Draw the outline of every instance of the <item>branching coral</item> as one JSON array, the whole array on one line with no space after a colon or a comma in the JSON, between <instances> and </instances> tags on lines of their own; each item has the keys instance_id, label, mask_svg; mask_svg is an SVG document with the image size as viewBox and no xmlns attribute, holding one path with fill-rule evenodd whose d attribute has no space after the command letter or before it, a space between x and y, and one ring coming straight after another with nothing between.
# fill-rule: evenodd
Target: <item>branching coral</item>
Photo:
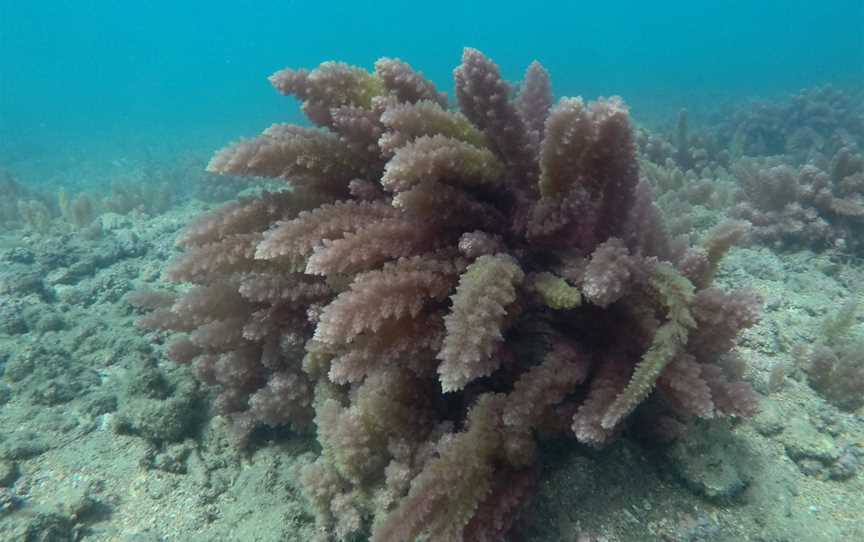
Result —
<instances>
[{"instance_id":1,"label":"branching coral","mask_svg":"<svg viewBox=\"0 0 864 542\"><path fill-rule=\"evenodd\" d=\"M858 147L864 144L864 111L858 98L838 88L825 85L804 90L789 99L775 102L758 102L724 115L725 119L714 131L713 137L724 147L733 149L733 157L765 155L787 155L799 164L821 157L830 156L843 147Z\"/></svg>"},{"instance_id":2,"label":"branching coral","mask_svg":"<svg viewBox=\"0 0 864 542\"><path fill-rule=\"evenodd\" d=\"M817 250L832 247L856 252L862 249L861 237L864 232L864 157L844 147L838 151L825 171L811 164L796 168L783 164L779 165L751 160L743 160L736 164L735 171L741 186L740 201L735 210L736 215L749 221L754 225L753 235L760 240L793 247L806 246Z\"/></svg>"},{"instance_id":3,"label":"branching coral","mask_svg":"<svg viewBox=\"0 0 864 542\"><path fill-rule=\"evenodd\" d=\"M864 405L864 338L858 333L854 333L852 329L857 322L858 303L854 300L844 304L837 314L826 319L823 325L822 334L816 345L810 350L808 362L804 368L811 386L828 400L842 409L853 411Z\"/></svg>"},{"instance_id":4,"label":"branching coral","mask_svg":"<svg viewBox=\"0 0 864 542\"><path fill-rule=\"evenodd\" d=\"M687 248L669 241L646 186L640 184L629 112L620 99L563 98L553 106L547 72L535 62L517 93L503 80L496 65L477 50L467 49L454 75L460 111L451 111L435 87L403 61L380 59L372 72L340 63L326 63L314 70L283 70L270 78L279 91L297 97L315 128L278 125L218 152L208 167L216 173L284 178L292 189L236 202L198 219L179 242L187 251L169 267L169 279L195 285L177 298L157 298L144 325L188 333L169 348L176 360L193 364L202 380L218 387L220 410L246 429L258 424L315 425L323 453L300 476L322 531L341 540L368 529L374 541L441 540L499 540L534 483L536 434L568 434L598 447L632 423L631 413L651 401L646 427L660 426L658 419L751 414L754 392L719 364L741 329L755 323L756 296L710 288L712 273L734 235L718 232L702 247Z\"/></svg>"}]
</instances>

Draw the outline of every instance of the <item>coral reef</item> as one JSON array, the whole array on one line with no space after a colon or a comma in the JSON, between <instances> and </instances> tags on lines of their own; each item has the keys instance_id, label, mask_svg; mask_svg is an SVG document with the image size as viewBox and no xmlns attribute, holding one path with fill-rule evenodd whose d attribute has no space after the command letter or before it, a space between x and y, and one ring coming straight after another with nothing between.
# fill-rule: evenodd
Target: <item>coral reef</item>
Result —
<instances>
[{"instance_id":1,"label":"coral reef","mask_svg":"<svg viewBox=\"0 0 864 542\"><path fill-rule=\"evenodd\" d=\"M826 319L823 325L820 341L810 349L809 358L804 368L811 386L830 402L845 410L853 411L864 405L864 337L852 331L853 326L857 323L856 316L858 305L854 299L843 305L838 313Z\"/></svg>"},{"instance_id":2,"label":"coral reef","mask_svg":"<svg viewBox=\"0 0 864 542\"><path fill-rule=\"evenodd\" d=\"M673 160L668 159L661 165L647 159L640 159L640 174L649 183L656 193L656 201L663 213L669 232L671 236L685 235L692 237L698 232L705 232L725 218L722 213L730 209L734 204L738 186L735 178L722 165L715 168L706 167L698 171L693 169L685 170L677 166Z\"/></svg>"},{"instance_id":3,"label":"coral reef","mask_svg":"<svg viewBox=\"0 0 864 542\"><path fill-rule=\"evenodd\" d=\"M681 109L675 123L652 130L642 128L637 131L637 142L644 157L657 164L664 164L669 160L685 171L720 166L728 168L734 162L744 157L767 156L783 157L784 161L797 166L810 162L823 161L843 148L860 149L864 143L864 109L861 105L860 91L848 91L826 85L802 90L796 95L782 99L755 101L744 104L728 104L710 111L697 130L689 130L688 111Z\"/></svg>"},{"instance_id":4,"label":"coral reef","mask_svg":"<svg viewBox=\"0 0 864 542\"><path fill-rule=\"evenodd\" d=\"M731 114L713 130L713 136L724 147L729 148L733 157L765 155L785 155L790 157L794 163L801 164L822 157L831 156L844 147L860 148L864 141L864 110L861 106L860 98L830 85L804 89L798 94L785 101L757 102L748 107L739 108Z\"/></svg>"},{"instance_id":5,"label":"coral reef","mask_svg":"<svg viewBox=\"0 0 864 542\"><path fill-rule=\"evenodd\" d=\"M637 131L641 171L658 193L658 202L670 221L670 230L677 234L690 234L716 223L718 209L753 224L750 240L779 248L809 248L816 251L832 249L853 254L861 252L861 226L864 221L864 157L860 154L864 140L864 110L852 94L829 86L804 90L786 101L753 103L730 112L717 122L704 124L695 132L689 129L687 110L680 110L674 126L654 131L643 128Z\"/></svg>"},{"instance_id":6,"label":"coral reef","mask_svg":"<svg viewBox=\"0 0 864 542\"><path fill-rule=\"evenodd\" d=\"M818 251L831 247L857 254L862 250L861 238L864 231L864 157L848 148L841 148L824 170L811 163L797 168L774 160L743 159L735 164L734 171L740 182L740 201L733 211L736 216L750 221L753 225L753 237L760 241L780 246L793 247L808 247Z\"/></svg>"},{"instance_id":7,"label":"coral reef","mask_svg":"<svg viewBox=\"0 0 864 542\"><path fill-rule=\"evenodd\" d=\"M703 127L698 130L691 130L689 126L689 115L687 109L680 109L673 125L651 130L642 126L636 132L636 139L642 159L667 168L679 168L687 174L698 174L706 169L729 168L732 158L728 146L717 137L714 131L716 127Z\"/></svg>"},{"instance_id":8,"label":"coral reef","mask_svg":"<svg viewBox=\"0 0 864 542\"><path fill-rule=\"evenodd\" d=\"M634 136L627 109L619 98L553 100L547 71L532 63L518 92L502 79L498 67L476 49L466 49L454 74L459 111L448 109L445 95L402 60L380 59L372 71L330 61L311 71L283 69L269 79L281 93L297 97L315 128L279 124L217 152L207 168L215 173L284 179L287 189L238 200L197 219L178 240L185 251L168 266L167 279L193 285L180 293L148 292L135 296L134 304L150 312L141 319L143 327L179 333L167 348L174 361L191 364L200 379L218 389L217 405L243 435L263 423L316 431L322 452L298 474L323 536L344 540L368 531L373 541L440 540L499 541L536 484L536 438L566 434L587 445L602 447L631 426L643 433L679 434L689 419L752 415L757 397L736 371L733 350L737 333L756 322L760 301L749 291L726 292L710 285L720 259L743 230L740 224L715 228L697 248L669 239L646 183L640 183Z\"/></svg>"},{"instance_id":9,"label":"coral reef","mask_svg":"<svg viewBox=\"0 0 864 542\"><path fill-rule=\"evenodd\" d=\"M11 172L0 169L0 226L6 230L24 228L37 233L44 233L50 229L55 213L51 206L51 201L46 195L29 188L18 180Z\"/></svg>"}]
</instances>

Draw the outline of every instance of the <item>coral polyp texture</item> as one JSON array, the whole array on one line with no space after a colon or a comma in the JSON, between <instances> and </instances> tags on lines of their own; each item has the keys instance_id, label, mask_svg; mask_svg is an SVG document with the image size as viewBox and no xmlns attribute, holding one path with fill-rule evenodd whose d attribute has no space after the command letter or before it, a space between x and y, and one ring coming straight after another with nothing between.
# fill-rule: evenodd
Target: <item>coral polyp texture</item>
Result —
<instances>
[{"instance_id":1,"label":"coral polyp texture","mask_svg":"<svg viewBox=\"0 0 864 542\"><path fill-rule=\"evenodd\" d=\"M467 49L454 73L458 110L421 74L399 59L380 59L373 71L329 61L312 70L282 70L269 79L280 92L298 98L314 128L278 124L218 152L208 166L215 173L285 179L286 190L243 199L198 218L178 241L185 250L167 269L170 280L193 285L183 293L138 295L138 304L151 309L144 326L185 333L167 347L173 360L192 364L199 378L218 390L218 407L243 433L263 424L315 431L322 451L298 473L324 538L343 540L367 534L375 541L499 541L537 481L537 438L557 435L600 448L628 428L664 436L680 433L690 419L752 415L757 397L741 377L733 351L738 333L758 320L759 298L749 291L723 291L710 285L720 259L744 228L738 223L717 227L695 248L667 235L647 184L640 181L629 112L621 99L553 98L547 71L535 61L516 90L502 78L498 67L478 50Z\"/></svg>"}]
</instances>

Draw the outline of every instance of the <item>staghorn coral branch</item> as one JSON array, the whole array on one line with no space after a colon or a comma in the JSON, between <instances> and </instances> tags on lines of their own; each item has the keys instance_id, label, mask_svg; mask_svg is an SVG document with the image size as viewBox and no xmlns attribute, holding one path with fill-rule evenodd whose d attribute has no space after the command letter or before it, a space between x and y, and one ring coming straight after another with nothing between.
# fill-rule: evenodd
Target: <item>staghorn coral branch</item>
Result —
<instances>
[{"instance_id":1,"label":"staghorn coral branch","mask_svg":"<svg viewBox=\"0 0 864 542\"><path fill-rule=\"evenodd\" d=\"M454 72L456 84L456 93L462 112L471 122L484 131L504 162L513 169L516 185L530 194L535 190L533 184L538 176L538 168L531 149L531 140L526 130L525 125L514 104L510 101L511 89L501 77L499 68L479 51L470 47L463 50L462 63Z\"/></svg>"},{"instance_id":2,"label":"staghorn coral branch","mask_svg":"<svg viewBox=\"0 0 864 542\"><path fill-rule=\"evenodd\" d=\"M521 506L534 491L538 481L538 474L535 469L527 469L513 473L509 473L499 476L486 499L480 504L477 511L463 531L462 540L474 542L497 542L505 539L505 535L516 520Z\"/></svg>"},{"instance_id":3,"label":"staghorn coral branch","mask_svg":"<svg viewBox=\"0 0 864 542\"><path fill-rule=\"evenodd\" d=\"M592 377L587 397L579 406L577 411L573 416L571 429L579 442L597 447L606 444L613 435L615 428L606 428L601 422L606 412L627 385L630 366L627 360L619 353L611 353L601 360L598 368Z\"/></svg>"},{"instance_id":4,"label":"staghorn coral branch","mask_svg":"<svg viewBox=\"0 0 864 542\"><path fill-rule=\"evenodd\" d=\"M362 335L352 341L350 349L339 353L330 361L329 380L339 384L358 382L384 367L398 363L410 367L419 373L428 373L437 352L440 348L443 332L439 332L443 315L439 313L434 313L383 321L376 334Z\"/></svg>"},{"instance_id":5,"label":"staghorn coral branch","mask_svg":"<svg viewBox=\"0 0 864 542\"><path fill-rule=\"evenodd\" d=\"M217 242L191 247L183 254L173 259L166 271L166 278L173 282L182 282L205 283L209 276L216 274L227 274L237 271L248 270L255 254L255 248L261 238L261 233L229 235Z\"/></svg>"},{"instance_id":6,"label":"staghorn coral branch","mask_svg":"<svg viewBox=\"0 0 864 542\"><path fill-rule=\"evenodd\" d=\"M762 301L761 297L754 291L746 289L726 292L714 287L698 291L693 302L692 313L698 325L690 337L688 343L688 350L693 353L699 361L715 358L728 351L734 346L737 337L741 331L758 323Z\"/></svg>"},{"instance_id":7,"label":"staghorn coral branch","mask_svg":"<svg viewBox=\"0 0 864 542\"><path fill-rule=\"evenodd\" d=\"M217 242L230 235L256 233L266 229L278 219L287 220L302 211L315 208L324 202L321 196L306 190L292 190L280 192L266 192L257 198L242 198L223 207L203 214L187 227L178 239L176 245L183 247L199 246Z\"/></svg>"},{"instance_id":8,"label":"staghorn coral branch","mask_svg":"<svg viewBox=\"0 0 864 542\"><path fill-rule=\"evenodd\" d=\"M385 320L393 318L416 317L429 301L442 300L446 297L456 280L457 271L451 263L422 257L400 259L395 264L388 264L381 270L371 271L357 276L348 290L342 293L324 309L315 332L315 340L327 344L343 344L351 342L356 336L365 331L376 331L383 325Z\"/></svg>"},{"instance_id":9,"label":"staghorn coral branch","mask_svg":"<svg viewBox=\"0 0 864 542\"><path fill-rule=\"evenodd\" d=\"M567 339L557 338L542 363L533 367L519 377L508 397L509 399L503 409L502 420L505 427L523 431L538 426L548 408L561 402L565 396L573 391L576 385L581 384L587 378L591 364L590 356L580 345Z\"/></svg>"},{"instance_id":10,"label":"staghorn coral branch","mask_svg":"<svg viewBox=\"0 0 864 542\"><path fill-rule=\"evenodd\" d=\"M590 156L596 135L596 124L581 98L562 98L551 111L545 123L544 137L540 151L540 189L542 194L548 196L565 192L576 183L594 181L587 178L590 172L586 170L586 163Z\"/></svg>"},{"instance_id":11,"label":"staghorn coral branch","mask_svg":"<svg viewBox=\"0 0 864 542\"><path fill-rule=\"evenodd\" d=\"M703 376L710 389L717 413L726 416L751 417L758 413L759 407L758 395L748 383L734 380L725 374L721 368L715 365L706 365L701 368Z\"/></svg>"},{"instance_id":12,"label":"staghorn coral branch","mask_svg":"<svg viewBox=\"0 0 864 542\"><path fill-rule=\"evenodd\" d=\"M461 253L471 259L475 259L480 256L494 254L500 252L504 249L504 244L502 240L499 236L489 234L482 231L476 230L475 231L466 233L461 236L458 243L458 248Z\"/></svg>"},{"instance_id":13,"label":"staghorn coral branch","mask_svg":"<svg viewBox=\"0 0 864 542\"><path fill-rule=\"evenodd\" d=\"M703 366L696 362L692 355L682 354L667 366L658 380L658 388L664 395L675 403L682 412L702 418L713 418L715 413L715 408L711 390L702 375Z\"/></svg>"},{"instance_id":14,"label":"staghorn coral branch","mask_svg":"<svg viewBox=\"0 0 864 542\"><path fill-rule=\"evenodd\" d=\"M514 259L507 254L483 255L473 262L460 277L456 292L452 297L452 307L444 322L446 331L443 345L438 357L441 361L438 370L443 391L448 392L460 390L469 382L477 378L489 375L497 369L501 360L493 356L496 346L503 340L502 329L509 307L516 299L516 288L523 280L524 274Z\"/></svg>"},{"instance_id":15,"label":"staghorn coral branch","mask_svg":"<svg viewBox=\"0 0 864 542\"><path fill-rule=\"evenodd\" d=\"M377 143L385 128L379 119L381 113L354 106L341 106L331 110L333 130L339 134L341 141L347 145L353 152L370 163L370 167L375 166L375 169L383 167L383 160Z\"/></svg>"},{"instance_id":16,"label":"staghorn coral branch","mask_svg":"<svg viewBox=\"0 0 864 542\"><path fill-rule=\"evenodd\" d=\"M425 100L433 102L442 107L447 107L447 94L437 91L433 83L424 77L422 73L416 71L408 64L398 59L382 58L375 62L375 73L382 82L383 86L396 97L399 102L415 103Z\"/></svg>"},{"instance_id":17,"label":"staghorn coral branch","mask_svg":"<svg viewBox=\"0 0 864 542\"><path fill-rule=\"evenodd\" d=\"M416 220L440 225L446 232L457 228L464 231L478 228L493 231L500 230L507 222L506 217L493 206L474 197L462 189L426 179L409 190L394 195L393 206L405 211L406 215Z\"/></svg>"},{"instance_id":18,"label":"staghorn coral branch","mask_svg":"<svg viewBox=\"0 0 864 542\"><path fill-rule=\"evenodd\" d=\"M435 237L437 232L427 224L401 219L388 219L372 223L354 232L347 233L340 239L323 241L321 245L316 246L306 265L306 273L316 275L353 274L374 269L391 260L430 251L434 248Z\"/></svg>"},{"instance_id":19,"label":"staghorn coral branch","mask_svg":"<svg viewBox=\"0 0 864 542\"><path fill-rule=\"evenodd\" d=\"M553 102L551 83L548 71L536 60L531 63L526 71L517 100L517 107L535 146L543 139L546 120Z\"/></svg>"},{"instance_id":20,"label":"staghorn coral branch","mask_svg":"<svg viewBox=\"0 0 864 542\"><path fill-rule=\"evenodd\" d=\"M242 141L219 151L208 163L207 170L212 173L270 177L296 181L313 186L320 191L330 193L342 193L347 191L347 185L352 179L364 176L369 170L369 164L365 162L336 136L321 130L287 125L273 125L256 138Z\"/></svg>"},{"instance_id":21,"label":"staghorn coral branch","mask_svg":"<svg viewBox=\"0 0 864 542\"><path fill-rule=\"evenodd\" d=\"M579 289L567 283L565 279L553 274L549 272L543 272L529 275L527 285L530 290L535 292L541 301L547 306L556 310L563 310L574 309L578 307L582 304L582 298Z\"/></svg>"},{"instance_id":22,"label":"staghorn coral branch","mask_svg":"<svg viewBox=\"0 0 864 542\"><path fill-rule=\"evenodd\" d=\"M320 280L301 273L244 273L239 280L238 292L246 299L255 302L266 302L277 304L285 302L304 305L325 299L332 292L330 288Z\"/></svg>"},{"instance_id":23,"label":"staghorn coral branch","mask_svg":"<svg viewBox=\"0 0 864 542\"><path fill-rule=\"evenodd\" d=\"M311 254L313 248L326 239L336 239L365 226L384 219L396 219L400 212L384 202L367 202L341 201L330 204L324 204L313 210L301 212L295 219L279 223L272 229L266 232L257 247L255 257L259 259L304 258Z\"/></svg>"},{"instance_id":24,"label":"staghorn coral branch","mask_svg":"<svg viewBox=\"0 0 864 542\"><path fill-rule=\"evenodd\" d=\"M467 143L440 135L420 137L398 149L392 159L387 163L381 182L385 189L392 192L405 191L423 181L435 180L465 186L493 185L500 181L504 170L503 167L491 151L471 145Z\"/></svg>"},{"instance_id":25,"label":"staghorn coral branch","mask_svg":"<svg viewBox=\"0 0 864 542\"><path fill-rule=\"evenodd\" d=\"M623 418L634 410L652 391L658 378L667 364L671 362L686 344L690 330L696 327L696 322L690 312L694 294L692 284L669 264L659 263L655 268L654 273L650 280L652 286L660 296L668 311L667 320L657 330L651 345L634 371L626 388L619 394L608 408L600 421L601 426L607 430L614 428Z\"/></svg>"},{"instance_id":26,"label":"staghorn coral branch","mask_svg":"<svg viewBox=\"0 0 864 542\"><path fill-rule=\"evenodd\" d=\"M389 130L378 142L382 152L386 155L391 156L400 147L419 137L440 135L470 144L479 148L488 148L488 143L485 135L475 127L460 113L446 110L440 104L426 100L415 103L398 103L388 106L381 116L381 121Z\"/></svg>"},{"instance_id":27,"label":"staghorn coral branch","mask_svg":"<svg viewBox=\"0 0 864 542\"><path fill-rule=\"evenodd\" d=\"M618 97L595 101L586 107L580 98L562 98L551 112L546 122L545 134L540 153L540 191L545 196L560 196L565 193L584 192L590 201L595 202L599 200L596 238L600 242L621 232L621 226L613 217L626 216L633 204L638 180L638 171L627 109Z\"/></svg>"},{"instance_id":28,"label":"staghorn coral branch","mask_svg":"<svg viewBox=\"0 0 864 542\"><path fill-rule=\"evenodd\" d=\"M462 531L469 523L481 501L486 497L493 481L492 461L497 451L500 435L498 430L500 411L504 396L487 394L479 399L469 414L467 429L439 445L439 453L412 482L409 494L373 529L371 542L402 542L415 539L422 534L427 534L431 540L452 541L462 540Z\"/></svg>"},{"instance_id":29,"label":"staghorn coral branch","mask_svg":"<svg viewBox=\"0 0 864 542\"><path fill-rule=\"evenodd\" d=\"M708 264L705 275L699 278L699 281L694 283L698 288L705 288L711 284L722 259L728 251L748 233L750 228L750 223L739 221L727 221L711 229L706 235L702 244L705 251Z\"/></svg>"},{"instance_id":30,"label":"staghorn coral branch","mask_svg":"<svg viewBox=\"0 0 864 542\"><path fill-rule=\"evenodd\" d=\"M283 94L294 96L303 103L303 111L311 121L320 126L332 126L332 120L331 109L348 105L369 108L374 97L380 95L384 92L383 82L377 77L360 68L339 62L324 62L314 71L284 69L275 73L268 78L271 84Z\"/></svg>"},{"instance_id":31,"label":"staghorn coral branch","mask_svg":"<svg viewBox=\"0 0 864 542\"><path fill-rule=\"evenodd\" d=\"M625 295L638 278L640 262L630 254L627 248L621 240L616 238L610 238L594 251L584 273L582 289L586 299L595 305L605 308Z\"/></svg>"}]
</instances>

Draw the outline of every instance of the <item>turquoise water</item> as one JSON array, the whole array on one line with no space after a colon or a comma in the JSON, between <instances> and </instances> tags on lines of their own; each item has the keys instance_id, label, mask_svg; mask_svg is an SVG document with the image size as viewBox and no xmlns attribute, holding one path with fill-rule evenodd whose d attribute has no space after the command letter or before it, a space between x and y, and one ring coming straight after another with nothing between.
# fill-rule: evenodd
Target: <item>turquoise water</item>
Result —
<instances>
[{"instance_id":1,"label":"turquoise water","mask_svg":"<svg viewBox=\"0 0 864 542\"><path fill-rule=\"evenodd\" d=\"M498 416L492 394L515 393L522 377L548 361L556 381L537 373L550 392L505 399L535 401L557 410L512 409L520 438L478 448L478 458L449 466L495 470L467 506L493 504L516 521L512 542L864 541L864 317L860 302L864 258L864 0L547 2L237 1L0 0L0 541L309 542L325 531L353 542L376 530L399 532L398 499L411 505L409 483L455 484L474 478L435 475L436 463L468 429L476 398L489 399L488 419ZM311 69L333 59L370 70L379 57L399 57L448 93L453 114L446 114L380 75L376 99L338 110L330 133L281 128L286 139L262 137L263 146L231 144L280 122L310 125L297 102L274 91L266 77L283 67ZM620 130L618 101L564 101L549 114L542 91L523 85L505 127L491 122L500 87L484 105L477 79L463 85L462 105L453 96L453 69L476 70L481 56L474 47L498 64L513 90L535 58L550 71L554 96L622 96L632 112L634 131ZM466 384L446 361L464 349L436 344L494 336L483 364ZM418 294L369 288L376 295L349 297L403 264ZM508 276L504 303L478 289L477 305L489 322L456 318L471 311L472 285ZM408 413L391 436L352 410L356 407ZM380 405L357 390L367 383L415 389ZM333 465L355 453L364 466L346 474ZM361 315L340 329L340 298ZM386 363L403 363L418 374L395 380ZM260 177L289 171L297 193L281 192L288 183ZM344 255L328 271L326 251L340 242ZM476 542L473 525L456 524L464 542ZM639 363L648 391L630 390ZM432 512L452 508L431 489ZM543 198L518 182L538 177ZM412 134L411 110L430 122ZM628 411L621 396L643 394ZM372 231L368 246L346 243ZM706 250L679 251L681 239ZM411 294L420 313L405 317ZM627 191L641 181L635 204Z\"/></svg>"},{"instance_id":2,"label":"turquoise water","mask_svg":"<svg viewBox=\"0 0 864 542\"><path fill-rule=\"evenodd\" d=\"M397 56L420 68L444 89L451 90L451 72L464 45L480 48L501 65L506 77L517 81L530 60L539 59L552 72L558 94L591 96L617 94L623 96L643 119L686 105L692 108L742 96L772 96L827 82L846 86L864 81L864 2L857 0L806 1L644 2L464 2L430 5L391 1L313 2L267 0L232 2L107 1L103 0L31 2L1 0L0 5L0 154L5 162L19 161L40 149L58 157L66 151L110 158L139 154L144 147L169 154L179 148L212 148L239 134L252 134L275 120L298 120L296 108L272 91L264 76L284 66L313 67L325 59L339 59L368 68L380 56Z\"/></svg>"}]
</instances>

